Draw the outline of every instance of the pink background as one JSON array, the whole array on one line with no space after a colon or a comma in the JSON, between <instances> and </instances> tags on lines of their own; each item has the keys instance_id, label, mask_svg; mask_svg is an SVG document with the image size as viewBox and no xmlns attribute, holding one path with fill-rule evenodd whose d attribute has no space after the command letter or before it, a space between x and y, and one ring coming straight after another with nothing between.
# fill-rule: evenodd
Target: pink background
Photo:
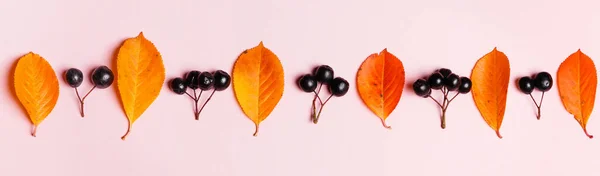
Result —
<instances>
[{"instance_id":1,"label":"pink background","mask_svg":"<svg viewBox=\"0 0 600 176\"><path fill-rule=\"evenodd\" d=\"M561 61L580 48L597 62L600 57L600 4L596 1L522 1L430 0L418 1L398 0L340 1L306 0L301 1L227 0L206 1L190 0L107 0L97 1L63 0L42 1L26 0L1 0L0 8L0 56L2 71L0 130L0 175L71 176L141 175L148 176L169 175L256 176L403 175L595 175L600 161L600 141L586 138L577 122L563 108L555 87L548 93L544 103L542 121L535 120L534 107L529 97L517 91L514 81L517 77L543 70L554 75ZM193 121L192 102L189 98L172 93L165 86L158 98L135 124L126 142L119 137L126 132L127 122L119 104L114 87L92 92L86 103L86 119L78 117L77 101L72 89L61 79L61 93L55 109L40 126L37 139L30 136L30 123L9 91L11 70L17 58L30 51L38 53L47 59L61 77L66 68L75 67L82 69L88 75L95 66L110 64L115 50L125 38L135 37L141 30L162 53L169 80L192 69L205 70L225 69L229 72L237 56L244 50L255 46L261 41L280 57L286 73L285 93L278 106L262 124L259 137L252 137L254 126L240 110L231 89L217 93L202 114L200 121ZM386 48L401 59L405 65L408 84L440 67L447 67L462 75L468 76L475 61L495 47L506 53L511 63L511 80L506 115L501 131L505 139L498 139L480 116L470 95L459 96L448 111L448 128L440 130L437 109L432 101L420 98L407 89L388 121L394 130L383 129L377 117L364 106L356 91L355 76L358 67L367 56ZM301 92L295 84L296 77L311 70L316 64L327 64L334 67L336 75L346 78L352 86L347 96L333 99L326 107L318 126L308 122L311 95ZM587 126L591 134L600 135L600 123L595 110ZM81 88L85 91L92 86L87 78Z\"/></svg>"}]
</instances>

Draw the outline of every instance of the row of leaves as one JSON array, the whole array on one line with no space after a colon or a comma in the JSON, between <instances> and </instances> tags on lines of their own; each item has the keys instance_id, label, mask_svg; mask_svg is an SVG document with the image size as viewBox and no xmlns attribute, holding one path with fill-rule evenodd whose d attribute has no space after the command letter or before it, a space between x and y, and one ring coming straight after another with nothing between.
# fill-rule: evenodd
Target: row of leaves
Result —
<instances>
[{"instance_id":1,"label":"row of leaves","mask_svg":"<svg viewBox=\"0 0 600 176\"><path fill-rule=\"evenodd\" d=\"M238 103L245 115L254 122L256 128L254 135L258 134L259 124L267 118L281 99L284 89L284 70L278 57L261 43L257 46L244 51L237 59L233 67L232 76L221 70L212 73L195 71L189 73L183 78L175 78L170 83L171 90L178 94L186 94L195 101L196 107L194 113L197 119L202 108L198 109L200 95L196 95L196 89L201 88L200 92L214 89L203 107L216 91L225 90L231 82ZM504 115L510 75L510 64L506 55L495 48L477 61L471 72L470 78L457 76L448 69L440 69L427 78L416 80L412 87L419 96L432 98L441 109L442 128L445 128L445 113L451 101L460 93L464 94L471 92L475 103L482 117L501 139L500 130ZM106 88L116 80L122 107L129 122L127 132L122 136L123 141L130 132L133 124L157 98L165 81L165 70L161 56L155 46L140 33L137 37L126 39L118 51L115 74L106 66L98 67L92 74L93 88ZM385 49L367 57L358 70L356 81L358 93L366 106L380 119L384 127L391 128L384 122L395 109L402 95L405 82L404 66L398 58ZM33 124L32 135L35 136L37 128L53 109L58 99L59 93L58 79L53 69L45 59L38 55L30 52L18 60L14 73L14 91L18 99L27 112ZM567 58L560 66L557 73L557 84L561 100L566 110L573 115L588 136L593 137L587 133L586 125L594 106L597 81L596 67L589 57L579 50ZM316 124L324 105L332 96L341 97L349 90L349 83L341 77L334 77L333 69L325 64L316 68L313 73L302 76L297 82L302 91L314 93L311 118ZM65 74L66 82L74 88L81 105L81 114L83 118L83 101L91 91L81 98L77 89L83 80L83 73L77 69L70 69ZM321 88L325 83L331 95L324 101L319 95ZM432 89L441 91L443 95L442 104L431 96ZM526 79L520 87L524 93L531 94L529 82ZM193 90L194 96L186 91L188 87ZM450 98L448 93L456 91L455 96ZM541 107L541 102L535 106Z\"/></svg>"}]
</instances>

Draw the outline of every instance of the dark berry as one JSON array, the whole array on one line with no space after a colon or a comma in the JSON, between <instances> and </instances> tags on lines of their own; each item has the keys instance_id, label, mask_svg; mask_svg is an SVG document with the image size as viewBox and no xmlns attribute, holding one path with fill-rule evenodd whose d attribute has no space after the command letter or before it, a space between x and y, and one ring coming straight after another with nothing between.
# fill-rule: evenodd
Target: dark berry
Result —
<instances>
[{"instance_id":1,"label":"dark berry","mask_svg":"<svg viewBox=\"0 0 600 176\"><path fill-rule=\"evenodd\" d=\"M450 91L454 91L458 89L460 85L460 77L457 75L452 73L445 78L444 79L444 86Z\"/></svg>"},{"instance_id":2,"label":"dark berry","mask_svg":"<svg viewBox=\"0 0 600 176\"><path fill-rule=\"evenodd\" d=\"M519 87L520 91L526 94L531 94L534 88L531 78L527 77L521 77L518 82Z\"/></svg>"},{"instance_id":3,"label":"dark berry","mask_svg":"<svg viewBox=\"0 0 600 176\"><path fill-rule=\"evenodd\" d=\"M535 77L533 81L533 85L539 90L543 92L545 92L551 89L553 85L553 80L551 75L547 72L539 72Z\"/></svg>"},{"instance_id":4,"label":"dark berry","mask_svg":"<svg viewBox=\"0 0 600 176\"><path fill-rule=\"evenodd\" d=\"M173 92L180 95L185 93L187 89L187 85L186 87L185 82L182 78L176 78L172 80L171 79L170 86L169 86Z\"/></svg>"},{"instance_id":5,"label":"dark berry","mask_svg":"<svg viewBox=\"0 0 600 176\"><path fill-rule=\"evenodd\" d=\"M427 81L423 79L417 79L413 84L413 89L415 93L419 96L424 98L429 97L432 91L431 90L431 89L427 83Z\"/></svg>"},{"instance_id":6,"label":"dark berry","mask_svg":"<svg viewBox=\"0 0 600 176\"><path fill-rule=\"evenodd\" d=\"M349 89L349 83L344 79L340 77L335 77L330 83L328 87L331 94L338 97L344 96L348 91Z\"/></svg>"},{"instance_id":7,"label":"dark berry","mask_svg":"<svg viewBox=\"0 0 600 176\"><path fill-rule=\"evenodd\" d=\"M441 73L437 72L429 76L427 82L431 89L433 89L437 90L442 88L444 84L443 83L443 77Z\"/></svg>"},{"instance_id":8,"label":"dark berry","mask_svg":"<svg viewBox=\"0 0 600 176\"><path fill-rule=\"evenodd\" d=\"M438 70L439 74L440 72L444 78L448 77L452 72L450 69L444 68L442 68Z\"/></svg>"},{"instance_id":9,"label":"dark berry","mask_svg":"<svg viewBox=\"0 0 600 176\"><path fill-rule=\"evenodd\" d=\"M108 87L112 84L114 80L114 76L112 71L106 66L102 66L95 68L92 74L92 81L96 88L103 89Z\"/></svg>"},{"instance_id":10,"label":"dark berry","mask_svg":"<svg viewBox=\"0 0 600 176\"><path fill-rule=\"evenodd\" d=\"M312 92L316 89L317 85L317 81L316 81L315 77L309 74L307 74L302 76L301 76L299 80L298 81L298 86L305 92Z\"/></svg>"},{"instance_id":11,"label":"dark berry","mask_svg":"<svg viewBox=\"0 0 600 176\"><path fill-rule=\"evenodd\" d=\"M334 78L334 72L332 68L330 66L326 65L322 65L315 68L313 73L315 77L315 79L319 82L327 84L331 82Z\"/></svg>"},{"instance_id":12,"label":"dark berry","mask_svg":"<svg viewBox=\"0 0 600 176\"><path fill-rule=\"evenodd\" d=\"M209 90L213 88L214 82L214 78L212 74L208 72L203 72L199 75L198 79L199 83L198 85L201 90Z\"/></svg>"},{"instance_id":13,"label":"dark berry","mask_svg":"<svg viewBox=\"0 0 600 176\"><path fill-rule=\"evenodd\" d=\"M472 83L470 79L466 77L461 77L460 80L460 85L458 89L459 93L465 94L469 92L470 92L470 91L472 87Z\"/></svg>"},{"instance_id":14,"label":"dark berry","mask_svg":"<svg viewBox=\"0 0 600 176\"><path fill-rule=\"evenodd\" d=\"M195 70L193 71L188 72L185 79L185 83L189 88L194 89L194 90L199 88L199 78L200 72Z\"/></svg>"},{"instance_id":15,"label":"dark berry","mask_svg":"<svg viewBox=\"0 0 600 176\"><path fill-rule=\"evenodd\" d=\"M218 70L213 73L214 81L214 86L215 90L220 91L224 90L228 88L231 82L231 78L229 74L226 72L222 70Z\"/></svg>"},{"instance_id":16,"label":"dark berry","mask_svg":"<svg viewBox=\"0 0 600 176\"><path fill-rule=\"evenodd\" d=\"M65 73L65 79L69 86L75 88L79 87L82 83L84 78L83 79L83 74L79 69L73 68L69 68Z\"/></svg>"}]
</instances>

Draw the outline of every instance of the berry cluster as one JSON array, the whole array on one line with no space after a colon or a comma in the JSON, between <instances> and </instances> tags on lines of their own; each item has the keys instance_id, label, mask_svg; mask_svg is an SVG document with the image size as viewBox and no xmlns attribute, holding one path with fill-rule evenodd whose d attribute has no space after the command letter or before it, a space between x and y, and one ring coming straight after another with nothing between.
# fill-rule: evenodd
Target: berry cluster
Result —
<instances>
[{"instance_id":1,"label":"berry cluster","mask_svg":"<svg viewBox=\"0 0 600 176\"><path fill-rule=\"evenodd\" d=\"M226 72L222 70L218 70L212 73L206 72L202 72L194 70L189 72L185 75L185 80L182 78L175 78L170 82L169 86L173 92L180 95L187 94L190 98L194 100L195 104L194 115L195 113L195 119L199 121L199 116L201 112L212 97L216 91L221 91L227 89L231 83L231 79L230 75ZM203 104L200 109L198 106L202 93L211 89L213 90L209 97ZM191 88L193 91L193 95L187 92L187 88ZM200 93L197 93L196 89L200 89Z\"/></svg>"},{"instance_id":2,"label":"berry cluster","mask_svg":"<svg viewBox=\"0 0 600 176\"><path fill-rule=\"evenodd\" d=\"M64 75L65 80L70 87L74 88L80 104L80 111L81 117L85 117L84 108L84 101L87 97L95 88L102 89L108 88L113 83L114 79L114 75L112 71L106 66L100 66L95 68L92 73L91 80L94 86L87 92L83 98L79 95L78 87L82 84L84 77L82 71L76 68L71 68L66 71Z\"/></svg>"},{"instance_id":3,"label":"berry cluster","mask_svg":"<svg viewBox=\"0 0 600 176\"><path fill-rule=\"evenodd\" d=\"M314 124L318 123L319 118L325 104L330 100L332 96L340 97L345 95L349 89L349 83L344 78L338 77L334 77L334 71L330 66L326 65L322 65L315 68L312 74L306 74L300 77L298 81L298 85L303 91L308 93L313 92L315 95L312 105L312 111L311 118ZM320 98L319 94L324 83L326 84L331 95L324 101ZM319 111L317 111L316 101L318 100L320 105Z\"/></svg>"},{"instance_id":4,"label":"berry cluster","mask_svg":"<svg viewBox=\"0 0 600 176\"><path fill-rule=\"evenodd\" d=\"M466 77L460 77L452 72L450 69L445 68L441 68L433 73L426 79L420 79L416 80L413 84L413 89L416 94L424 98L428 97L435 101L440 108L442 112L441 119L441 128L444 129L446 125L445 122L445 114L447 109L449 105L454 99L459 94L465 94L471 91L472 83L470 79ZM443 95L443 99L442 103L431 97L432 89L437 90L441 90ZM450 98L448 96L451 91L456 91L456 94Z\"/></svg>"},{"instance_id":5,"label":"berry cluster","mask_svg":"<svg viewBox=\"0 0 600 176\"><path fill-rule=\"evenodd\" d=\"M548 91L552 88L553 82L552 76L547 72L541 72L531 77L526 76L519 78L518 83L520 91L524 93L529 95L537 108L538 109L537 118L539 121L541 114L541 110L542 102L544 97L544 93ZM539 104L537 103L535 99L531 94L535 88L542 92L541 98Z\"/></svg>"}]
</instances>

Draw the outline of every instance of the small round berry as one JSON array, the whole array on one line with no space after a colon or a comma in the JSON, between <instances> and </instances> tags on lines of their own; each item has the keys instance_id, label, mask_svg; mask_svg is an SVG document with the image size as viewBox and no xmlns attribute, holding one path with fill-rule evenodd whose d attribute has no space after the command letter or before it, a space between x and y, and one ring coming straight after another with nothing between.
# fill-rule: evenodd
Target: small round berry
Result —
<instances>
[{"instance_id":1,"label":"small round berry","mask_svg":"<svg viewBox=\"0 0 600 176\"><path fill-rule=\"evenodd\" d=\"M460 80L460 85L458 89L459 93L465 94L471 91L472 85L472 83L470 79L466 77L461 77Z\"/></svg>"},{"instance_id":2,"label":"small round berry","mask_svg":"<svg viewBox=\"0 0 600 176\"><path fill-rule=\"evenodd\" d=\"M75 68L71 68L66 71L64 76L66 81L70 87L76 88L79 87L82 83L84 78L82 73L81 70Z\"/></svg>"},{"instance_id":3,"label":"small round berry","mask_svg":"<svg viewBox=\"0 0 600 176\"><path fill-rule=\"evenodd\" d=\"M519 87L520 91L526 94L531 94L533 92L534 88L533 84L531 83L533 82L530 77L521 77L518 82Z\"/></svg>"},{"instance_id":4,"label":"small round berry","mask_svg":"<svg viewBox=\"0 0 600 176\"><path fill-rule=\"evenodd\" d=\"M185 83L189 88L194 89L194 90L199 88L199 78L200 72L196 70L194 70L189 72L188 72L185 77Z\"/></svg>"},{"instance_id":5,"label":"small round berry","mask_svg":"<svg viewBox=\"0 0 600 176\"><path fill-rule=\"evenodd\" d=\"M206 91L204 90L209 90L213 88L214 82L214 78L212 74L208 72L203 72L199 75L198 79L199 83L198 85L200 89Z\"/></svg>"},{"instance_id":6,"label":"small round berry","mask_svg":"<svg viewBox=\"0 0 600 176\"><path fill-rule=\"evenodd\" d=\"M452 71L450 69L444 68L442 68L438 70L439 74L440 72L444 78L448 77L451 73L452 75Z\"/></svg>"},{"instance_id":7,"label":"small round berry","mask_svg":"<svg viewBox=\"0 0 600 176\"><path fill-rule=\"evenodd\" d=\"M553 80L551 75L547 72L539 72L535 77L533 81L534 87L543 92L545 92L551 89L553 85Z\"/></svg>"},{"instance_id":8,"label":"small round berry","mask_svg":"<svg viewBox=\"0 0 600 176\"><path fill-rule=\"evenodd\" d=\"M431 89L433 89L437 90L442 88L444 84L443 83L443 77L441 73L437 72L429 76L428 81L427 79L428 85L429 85Z\"/></svg>"},{"instance_id":9,"label":"small round berry","mask_svg":"<svg viewBox=\"0 0 600 176\"><path fill-rule=\"evenodd\" d=\"M452 73L445 78L444 79L444 86L450 91L454 91L458 89L460 85L460 77L457 75Z\"/></svg>"},{"instance_id":10,"label":"small round berry","mask_svg":"<svg viewBox=\"0 0 600 176\"><path fill-rule=\"evenodd\" d=\"M94 69L94 71L92 73L92 81L96 88L103 89L108 87L113 83L114 79L114 75L112 71L106 66L101 66Z\"/></svg>"},{"instance_id":11,"label":"small round berry","mask_svg":"<svg viewBox=\"0 0 600 176\"><path fill-rule=\"evenodd\" d=\"M330 66L326 65L321 65L314 69L314 73L313 73L316 80L319 82L327 84L331 82L334 78L334 72L332 68Z\"/></svg>"},{"instance_id":12,"label":"small round berry","mask_svg":"<svg viewBox=\"0 0 600 176\"><path fill-rule=\"evenodd\" d=\"M344 79L340 77L336 77L330 82L329 89L330 93L335 96L339 97L343 96L348 92L349 88L349 82Z\"/></svg>"},{"instance_id":13,"label":"small round berry","mask_svg":"<svg viewBox=\"0 0 600 176\"><path fill-rule=\"evenodd\" d=\"M317 87L317 82L314 76L313 76L309 74L306 74L302 76L298 80L298 86L305 92L313 92Z\"/></svg>"},{"instance_id":14,"label":"small round berry","mask_svg":"<svg viewBox=\"0 0 600 176\"><path fill-rule=\"evenodd\" d=\"M172 80L171 80L169 88L175 93L181 95L185 93L187 89L187 85L186 87L185 82L182 78L176 78Z\"/></svg>"},{"instance_id":15,"label":"small round berry","mask_svg":"<svg viewBox=\"0 0 600 176\"><path fill-rule=\"evenodd\" d=\"M229 74L226 72L222 70L218 70L213 73L214 81L214 86L215 90L220 91L224 90L228 88L231 82L231 78Z\"/></svg>"},{"instance_id":16,"label":"small round berry","mask_svg":"<svg viewBox=\"0 0 600 176\"><path fill-rule=\"evenodd\" d=\"M424 79L417 79L413 84L413 89L416 94L421 97L426 98L430 96L432 91L431 90L431 89L427 83L428 82Z\"/></svg>"}]
</instances>

